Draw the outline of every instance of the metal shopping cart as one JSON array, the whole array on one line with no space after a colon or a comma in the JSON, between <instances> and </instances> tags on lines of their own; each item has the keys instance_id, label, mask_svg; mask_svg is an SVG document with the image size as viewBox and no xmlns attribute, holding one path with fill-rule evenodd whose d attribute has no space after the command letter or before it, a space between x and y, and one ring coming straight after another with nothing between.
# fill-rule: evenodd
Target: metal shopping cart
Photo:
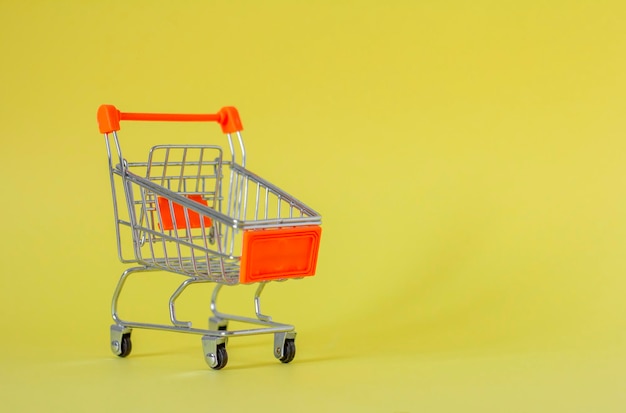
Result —
<instances>
[{"instance_id":1,"label":"metal shopping cart","mask_svg":"<svg viewBox=\"0 0 626 413\"><path fill-rule=\"evenodd\" d=\"M314 276L321 234L321 218L318 213L281 189L246 169L246 153L241 132L242 126L237 110L233 107L225 107L215 114L166 114L121 112L113 105L101 105L97 114L100 132L104 134L108 159L116 232L118 256L122 262L135 265L122 273L113 295L111 312L114 322L110 330L112 352L124 358L131 353L131 333L133 329L156 329L201 335L205 360L212 369L220 370L228 363L226 345L229 337L262 334L274 334L274 356L286 364L294 359L296 331L293 325L278 323L260 311L260 296L267 282ZM124 158L117 133L120 129L120 121L217 122L226 136L229 148L225 158L222 146L170 144L154 146L149 150L147 161L131 162ZM179 274L186 277L169 298L169 325L123 320L118 313L118 302L125 283L131 274L159 270ZM193 327L191 322L176 318L175 304L177 299L190 284L216 282L210 301L211 316L206 329ZM219 292L224 285L246 284L259 283L254 296L255 318L219 312L216 304ZM237 330L229 328L228 321L244 323L251 328Z\"/></svg>"}]
</instances>

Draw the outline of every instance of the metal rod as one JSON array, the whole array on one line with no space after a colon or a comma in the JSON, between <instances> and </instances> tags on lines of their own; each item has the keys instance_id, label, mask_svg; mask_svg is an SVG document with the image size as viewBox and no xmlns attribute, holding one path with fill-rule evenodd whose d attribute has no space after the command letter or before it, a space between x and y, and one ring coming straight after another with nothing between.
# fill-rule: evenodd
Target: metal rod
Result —
<instances>
[{"instance_id":1,"label":"metal rod","mask_svg":"<svg viewBox=\"0 0 626 413\"><path fill-rule=\"evenodd\" d=\"M193 322L187 321L181 321L176 318L175 309L175 301L190 284L208 282L208 280L203 280L195 278L190 278L181 283L180 285L175 291L170 298L169 302L169 306L170 320L174 326L179 327L191 328Z\"/></svg>"},{"instance_id":2,"label":"metal rod","mask_svg":"<svg viewBox=\"0 0 626 413\"><path fill-rule=\"evenodd\" d=\"M261 314L260 300L260 296L264 288L265 288L266 282L261 282L258 287L256 291L254 296L255 312L256 315L259 320L267 322L271 322L272 320L273 319L269 316Z\"/></svg>"}]
</instances>

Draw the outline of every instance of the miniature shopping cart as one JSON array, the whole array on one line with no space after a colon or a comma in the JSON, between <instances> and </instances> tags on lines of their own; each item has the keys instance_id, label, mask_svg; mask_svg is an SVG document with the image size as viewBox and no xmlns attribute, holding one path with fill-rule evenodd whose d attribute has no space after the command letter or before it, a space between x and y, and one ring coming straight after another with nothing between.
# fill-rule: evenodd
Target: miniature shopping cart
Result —
<instances>
[{"instance_id":1,"label":"miniature shopping cart","mask_svg":"<svg viewBox=\"0 0 626 413\"><path fill-rule=\"evenodd\" d=\"M205 360L211 368L218 370L228 364L226 345L229 337L262 334L274 334L274 356L284 363L292 361L295 355L295 329L293 325L278 323L260 311L260 296L267 282L314 276L321 234L321 218L319 214L292 196L246 169L246 154L241 132L242 126L237 110L233 107L224 107L216 114L165 114L121 112L111 105L101 105L97 115L100 132L104 134L108 158L119 259L124 263L135 264L121 275L112 299L111 347L114 354L123 358L131 353L131 333L133 329L157 329L201 335ZM124 158L117 133L120 129L120 121L217 122L226 136L229 147L226 154L221 146L172 144L155 146L150 149L146 161L130 162ZM169 324L163 324L129 321L120 318L117 310L119 298L125 283L131 274L159 270L179 274L186 277L169 298ZM175 304L177 299L190 284L216 282L210 301L211 316L206 329L193 327L191 322L176 318ZM218 312L216 301L223 285L259 283L254 296L255 318ZM228 328L228 321L244 323L251 328L237 330Z\"/></svg>"}]
</instances>

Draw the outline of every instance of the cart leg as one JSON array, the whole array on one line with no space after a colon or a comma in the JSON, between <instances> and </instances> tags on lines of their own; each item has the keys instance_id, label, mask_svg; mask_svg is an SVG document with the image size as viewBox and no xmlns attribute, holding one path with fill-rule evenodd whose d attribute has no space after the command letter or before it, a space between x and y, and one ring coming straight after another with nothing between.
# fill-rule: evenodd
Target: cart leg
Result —
<instances>
[{"instance_id":1,"label":"cart leg","mask_svg":"<svg viewBox=\"0 0 626 413\"><path fill-rule=\"evenodd\" d=\"M188 321L181 321L176 318L175 307L175 301L190 284L197 283L208 282L208 280L204 280L195 278L190 278L181 283L180 285L173 294L170 298L169 303L170 320L174 326L178 327L191 328L192 323Z\"/></svg>"},{"instance_id":2,"label":"cart leg","mask_svg":"<svg viewBox=\"0 0 626 413\"><path fill-rule=\"evenodd\" d=\"M125 357L129 355L132 349L131 339L131 335L132 329L119 325L115 324L110 327L111 349L114 354L120 357Z\"/></svg>"},{"instance_id":3,"label":"cart leg","mask_svg":"<svg viewBox=\"0 0 626 413\"><path fill-rule=\"evenodd\" d=\"M126 323L118 316L117 307L120 294L127 279L133 273L148 271L147 267L136 267L127 269L123 272L119 280L113 295L111 307L111 315L116 324L112 325L110 328L110 343L112 352L119 357L125 357L129 355L132 349L131 336L132 329L123 325Z\"/></svg>"},{"instance_id":4,"label":"cart leg","mask_svg":"<svg viewBox=\"0 0 626 413\"><path fill-rule=\"evenodd\" d=\"M262 293L266 284L266 282L261 282L258 287L255 293L254 297L255 313L258 319L262 321L269 322L273 321L271 320L273 319L269 316L265 315L261 313L260 300L261 293Z\"/></svg>"},{"instance_id":5,"label":"cart leg","mask_svg":"<svg viewBox=\"0 0 626 413\"><path fill-rule=\"evenodd\" d=\"M283 363L287 363L291 362L294 358L296 353L295 340L297 332L293 331L288 332L274 333L274 356L278 359Z\"/></svg>"},{"instance_id":6,"label":"cart leg","mask_svg":"<svg viewBox=\"0 0 626 413\"><path fill-rule=\"evenodd\" d=\"M215 370L219 370L226 366L228 360L228 356L226 350L226 338L207 335L202 336L202 344L205 360L210 367Z\"/></svg>"},{"instance_id":7,"label":"cart leg","mask_svg":"<svg viewBox=\"0 0 626 413\"><path fill-rule=\"evenodd\" d=\"M119 318L117 308L118 303L120 294L128 277L132 274L140 272L150 271L152 270L145 267L134 267L130 268L123 272L119 280L113 295L111 307L111 312L113 320L119 325L123 325L124 321Z\"/></svg>"},{"instance_id":8,"label":"cart leg","mask_svg":"<svg viewBox=\"0 0 626 413\"><path fill-rule=\"evenodd\" d=\"M228 328L228 322L229 318L227 314L224 314L218 311L217 306L217 298L221 289L224 285L218 283L214 288L211 299L210 306L213 316L209 318L209 329L211 330L226 331Z\"/></svg>"},{"instance_id":9,"label":"cart leg","mask_svg":"<svg viewBox=\"0 0 626 413\"><path fill-rule=\"evenodd\" d=\"M209 318L208 322L209 330L220 331L228 331L228 318L217 310L217 304L216 306L217 297L222 287L222 284L217 284L214 289L211 300L210 307L211 311L213 312L213 316ZM225 339L225 345L228 341L227 336Z\"/></svg>"}]
</instances>

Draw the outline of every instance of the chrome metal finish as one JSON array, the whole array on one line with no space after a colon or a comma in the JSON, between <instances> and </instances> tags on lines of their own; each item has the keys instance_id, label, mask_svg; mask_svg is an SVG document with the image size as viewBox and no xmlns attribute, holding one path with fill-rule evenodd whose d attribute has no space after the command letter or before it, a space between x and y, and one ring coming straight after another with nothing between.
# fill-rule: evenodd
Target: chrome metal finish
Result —
<instances>
[{"instance_id":1,"label":"chrome metal finish","mask_svg":"<svg viewBox=\"0 0 626 413\"><path fill-rule=\"evenodd\" d=\"M242 135L240 132L236 132L240 146L241 153L242 159L241 165L245 168L246 164L246 153Z\"/></svg>"},{"instance_id":2,"label":"chrome metal finish","mask_svg":"<svg viewBox=\"0 0 626 413\"><path fill-rule=\"evenodd\" d=\"M269 320L258 317L258 313L256 318L245 317L221 312L217 309L216 301L223 284L217 284L214 288L210 304L210 308L213 313L215 318L219 320L227 320L236 321L244 323L264 325L278 328L278 329L286 331L291 331L295 328L290 325L271 321L271 317L268 316ZM257 297L260 296L260 292L258 288L255 294L255 308L257 303Z\"/></svg>"},{"instance_id":3,"label":"chrome metal finish","mask_svg":"<svg viewBox=\"0 0 626 413\"><path fill-rule=\"evenodd\" d=\"M261 314L260 303L260 296L266 284L266 282L261 282L258 287L255 293L254 298L255 309L255 313L258 319L262 321L271 322L272 320L273 319L269 316Z\"/></svg>"},{"instance_id":4,"label":"chrome metal finish","mask_svg":"<svg viewBox=\"0 0 626 413\"><path fill-rule=\"evenodd\" d=\"M295 340L297 333L294 331L287 332L280 332L274 334L274 356L278 359L282 358L284 354L284 349L286 340Z\"/></svg>"},{"instance_id":5,"label":"chrome metal finish","mask_svg":"<svg viewBox=\"0 0 626 413\"><path fill-rule=\"evenodd\" d=\"M223 286L239 284L243 231L288 227L295 227L321 224L320 214L291 195L246 168L246 152L242 134L227 135L228 148L225 155L222 147L215 145L158 145L151 148L146 161L127 161L124 157L117 133L104 134L113 207L118 257L122 263L136 264L122 273L114 291L111 304L111 315L115 323L111 328L111 348L114 354L126 356L131 350L122 355L122 342L133 329L150 329L202 335L202 343L205 359L212 368L221 368L217 361L218 346L225 345L230 337L264 334L274 334L274 355L281 359L286 340L295 338L295 329L293 325L274 322L270 316L262 313L260 299L267 282L260 282L254 294L254 316L250 317L220 312L217 307L217 298ZM154 271L164 271L185 276L168 300L169 323L155 323L123 319L118 312L118 302L130 275ZM208 329L194 328L191 322L177 319L176 303L191 284L216 283L211 296ZM230 330L230 321L247 324L249 328Z\"/></svg>"},{"instance_id":6,"label":"chrome metal finish","mask_svg":"<svg viewBox=\"0 0 626 413\"><path fill-rule=\"evenodd\" d=\"M212 368L215 368L218 364L217 353L217 349L219 344L225 344L225 339L208 335L202 336L202 345L206 363Z\"/></svg>"},{"instance_id":7,"label":"chrome metal finish","mask_svg":"<svg viewBox=\"0 0 626 413\"><path fill-rule=\"evenodd\" d=\"M120 355L122 352L122 339L125 334L130 334L132 330L127 327L119 325L113 325L110 327L111 347L112 352L116 355Z\"/></svg>"},{"instance_id":8,"label":"chrome metal finish","mask_svg":"<svg viewBox=\"0 0 626 413\"><path fill-rule=\"evenodd\" d=\"M182 283L172 295L169 301L169 307L170 319L173 325L179 327L188 328L192 328L192 322L188 321L181 321L176 318L175 311L175 301L180 295L190 284L195 283L208 282L208 280L200 280L196 278L189 278Z\"/></svg>"},{"instance_id":9,"label":"chrome metal finish","mask_svg":"<svg viewBox=\"0 0 626 413\"><path fill-rule=\"evenodd\" d=\"M223 330L221 331L227 330L228 324L228 320L224 320L213 316L209 318L209 330Z\"/></svg>"},{"instance_id":10,"label":"chrome metal finish","mask_svg":"<svg viewBox=\"0 0 626 413\"><path fill-rule=\"evenodd\" d=\"M126 323L118 315L117 307L120 295L124 285L128 277L132 274L142 272L149 271L152 269L145 267L134 267L130 268L123 272L119 280L113 295L111 307L111 312L113 320L119 325L123 325Z\"/></svg>"}]
</instances>

